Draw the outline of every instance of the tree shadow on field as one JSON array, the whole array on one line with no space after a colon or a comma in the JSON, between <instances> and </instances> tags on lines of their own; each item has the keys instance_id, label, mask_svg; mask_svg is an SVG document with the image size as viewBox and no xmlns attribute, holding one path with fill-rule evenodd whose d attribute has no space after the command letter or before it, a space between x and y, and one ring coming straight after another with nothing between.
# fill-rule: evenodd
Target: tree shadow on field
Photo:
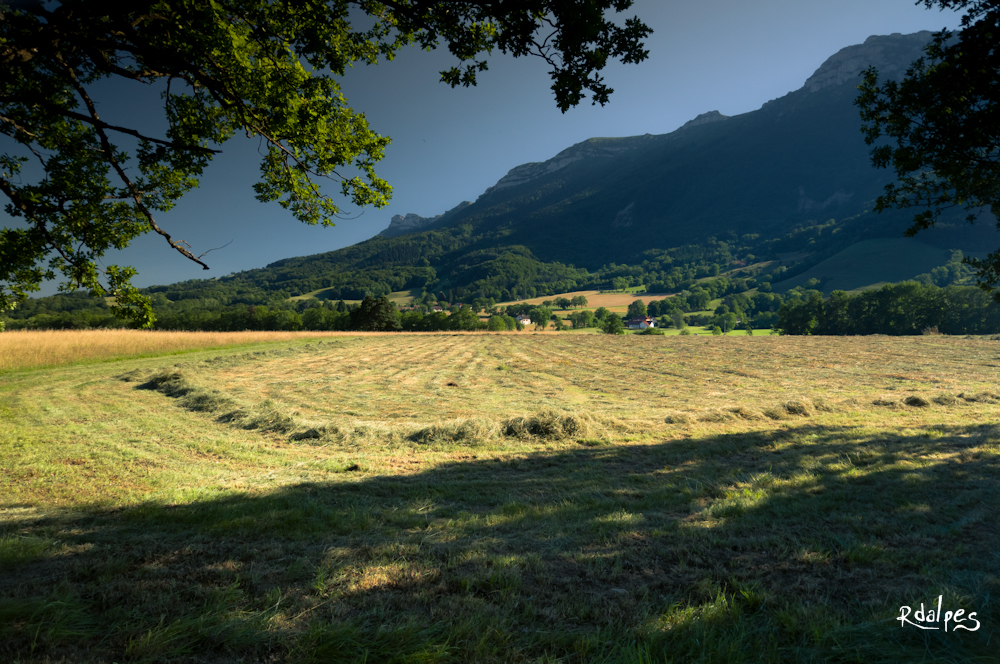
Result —
<instances>
[{"instance_id":1,"label":"tree shadow on field","mask_svg":"<svg viewBox=\"0 0 1000 664\"><path fill-rule=\"evenodd\" d=\"M16 541L38 546L0 574L0 656L6 659L229 661L545 661L886 661L990 661L997 649L1000 533L994 516L1000 509L997 427L935 427L917 435L873 434L856 429L805 424L760 432L723 434L650 445L590 447L505 460L475 460L446 464L417 474L288 486L272 493L42 519L18 529ZM979 632L923 630L897 622L901 606L935 605L940 594L945 610L977 611Z\"/></svg>"}]
</instances>

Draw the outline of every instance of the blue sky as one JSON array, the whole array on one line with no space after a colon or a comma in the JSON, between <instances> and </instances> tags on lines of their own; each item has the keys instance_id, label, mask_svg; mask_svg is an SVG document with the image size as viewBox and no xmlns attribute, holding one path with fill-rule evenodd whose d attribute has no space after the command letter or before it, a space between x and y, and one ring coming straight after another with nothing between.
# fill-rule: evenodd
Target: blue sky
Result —
<instances>
[{"instance_id":1,"label":"blue sky","mask_svg":"<svg viewBox=\"0 0 1000 664\"><path fill-rule=\"evenodd\" d=\"M252 190L258 171L257 141L238 139L226 144L203 178L201 188L190 193L171 212L159 215L158 223L176 238L188 241L196 254L232 241L228 246L205 257L212 269L207 272L171 250L159 236L148 235L104 262L134 265L140 272L133 282L142 286L217 276L265 265L282 258L320 253L360 242L384 229L393 215L411 212L430 217L477 196L520 163L545 160L573 144L591 137L668 133L704 111L717 110L726 115L745 113L798 88L829 56L872 35L958 27L959 15L918 6L911 0L638 0L632 11L656 31L646 43L651 57L641 65L612 65L604 75L615 91L606 107L585 104L562 115L555 105L544 63L536 59L495 57L476 88L452 89L438 81L438 72L452 63L447 52L405 51L393 62L351 70L341 84L352 107L365 112L373 129L394 139L377 172L394 186L394 196L388 208L366 210L356 219L338 222L335 228L306 227L277 205L256 202ZM124 113L150 114L150 106L127 99L105 99L103 106Z\"/></svg>"}]
</instances>

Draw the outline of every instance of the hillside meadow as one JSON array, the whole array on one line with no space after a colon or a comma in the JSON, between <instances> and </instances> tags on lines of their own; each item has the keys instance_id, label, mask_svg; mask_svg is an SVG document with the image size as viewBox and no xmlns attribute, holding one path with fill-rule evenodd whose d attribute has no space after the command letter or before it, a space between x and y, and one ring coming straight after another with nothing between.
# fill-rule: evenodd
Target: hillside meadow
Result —
<instances>
[{"instance_id":1,"label":"hillside meadow","mask_svg":"<svg viewBox=\"0 0 1000 664\"><path fill-rule=\"evenodd\" d=\"M40 368L9 360L33 344L28 332L1 350L8 366L0 382L0 660L16 662L996 662L1000 617L998 456L1000 452L1000 341L945 337L612 336L581 334L393 334L263 337L252 345L198 350L193 343L149 348L151 337L139 332L120 355L80 349ZM931 631L898 621L902 607L938 606L953 620ZM959 609L971 629L954 630Z\"/></svg>"}]
</instances>

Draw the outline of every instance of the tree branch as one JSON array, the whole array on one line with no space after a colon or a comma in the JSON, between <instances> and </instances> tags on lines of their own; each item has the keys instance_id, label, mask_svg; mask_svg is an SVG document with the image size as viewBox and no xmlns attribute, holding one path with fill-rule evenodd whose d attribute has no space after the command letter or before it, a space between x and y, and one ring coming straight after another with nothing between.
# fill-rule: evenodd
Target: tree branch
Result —
<instances>
[{"instance_id":1,"label":"tree branch","mask_svg":"<svg viewBox=\"0 0 1000 664\"><path fill-rule=\"evenodd\" d=\"M142 202L142 196L128 177L114 155L113 147L102 127L104 123L99 120L95 106L78 80L75 72L57 53L56 58L66 70L73 86L87 107L90 114L94 121L93 125L98 134L105 152L107 160L125 184L131 194L136 206L147 220L153 230L165 238L170 246L189 259L200 265L206 270L211 269L189 251L173 240L169 234L158 226L149 210Z\"/></svg>"}]
</instances>

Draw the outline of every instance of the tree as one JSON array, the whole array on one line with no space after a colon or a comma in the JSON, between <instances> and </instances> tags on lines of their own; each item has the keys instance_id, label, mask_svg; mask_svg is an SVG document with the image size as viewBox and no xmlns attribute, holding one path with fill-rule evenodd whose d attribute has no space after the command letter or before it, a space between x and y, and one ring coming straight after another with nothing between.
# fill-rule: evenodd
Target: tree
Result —
<instances>
[{"instance_id":1,"label":"tree","mask_svg":"<svg viewBox=\"0 0 1000 664\"><path fill-rule=\"evenodd\" d=\"M474 85L487 66L484 54L496 50L518 57L535 54L548 62L556 104L564 112L588 96L603 106L612 91L599 75L611 58L634 64L648 57L641 41L652 32L634 16L617 26L612 13L628 10L633 0L139 0L126 4L76 0L7 0L0 7L0 190L9 201L5 210L24 224L0 231L0 311L10 309L59 273L66 291L84 287L96 296L112 296L115 313L148 327L154 319L150 301L130 284L134 268L99 264L103 254L151 231L160 234L171 248L208 270L204 250L192 250L155 220L195 185L221 144L238 133L261 139L263 154L257 199L278 202L306 224L332 225L342 209L317 183L332 179L351 206L385 206L392 189L374 170L388 144L342 96L337 78L356 63L378 63L412 43L426 49L446 46L459 62L440 76L449 86ZM163 98L163 134L149 133L138 119L130 126L111 125L99 116L98 82L148 85Z\"/></svg>"},{"instance_id":2,"label":"tree","mask_svg":"<svg viewBox=\"0 0 1000 664\"><path fill-rule=\"evenodd\" d=\"M776 327L781 334L804 335L811 335L818 325L818 315L822 309L823 301L822 294L817 291L810 291L805 299L798 295L791 297L782 304L778 313L779 319Z\"/></svg>"},{"instance_id":3,"label":"tree","mask_svg":"<svg viewBox=\"0 0 1000 664\"><path fill-rule=\"evenodd\" d=\"M306 310L302 316L303 327L308 330L322 330L326 329L324 311L322 308L311 308Z\"/></svg>"},{"instance_id":4,"label":"tree","mask_svg":"<svg viewBox=\"0 0 1000 664\"><path fill-rule=\"evenodd\" d=\"M593 326L594 318L594 314L589 310L582 310L572 313L569 318L574 329L581 329L591 327Z\"/></svg>"},{"instance_id":5,"label":"tree","mask_svg":"<svg viewBox=\"0 0 1000 664\"><path fill-rule=\"evenodd\" d=\"M621 318L615 315L611 315L606 317L601 327L602 331L607 334L611 334L620 335L625 334L625 329L624 324Z\"/></svg>"},{"instance_id":6,"label":"tree","mask_svg":"<svg viewBox=\"0 0 1000 664\"><path fill-rule=\"evenodd\" d=\"M358 308L352 311L350 315L351 329L362 331L397 331L402 329L399 312L395 305L385 297L376 299L368 295Z\"/></svg>"},{"instance_id":7,"label":"tree","mask_svg":"<svg viewBox=\"0 0 1000 664\"><path fill-rule=\"evenodd\" d=\"M647 314L647 306L640 298L628 305L627 316L631 318L636 317L645 317Z\"/></svg>"},{"instance_id":8,"label":"tree","mask_svg":"<svg viewBox=\"0 0 1000 664\"><path fill-rule=\"evenodd\" d=\"M536 325L536 329L546 329L553 314L552 310L546 306L536 306L530 310L529 316L532 322Z\"/></svg>"},{"instance_id":9,"label":"tree","mask_svg":"<svg viewBox=\"0 0 1000 664\"><path fill-rule=\"evenodd\" d=\"M571 300L570 306L575 307L579 306L583 307L587 306L588 302L587 298L584 296L574 296Z\"/></svg>"},{"instance_id":10,"label":"tree","mask_svg":"<svg viewBox=\"0 0 1000 664\"><path fill-rule=\"evenodd\" d=\"M568 298L564 297L559 297L555 299L555 303L558 307L558 308L563 310L567 309L571 306L572 300Z\"/></svg>"},{"instance_id":11,"label":"tree","mask_svg":"<svg viewBox=\"0 0 1000 664\"><path fill-rule=\"evenodd\" d=\"M487 322L487 329L490 331L504 331L508 329L503 318L497 315L494 315L489 318Z\"/></svg>"},{"instance_id":12,"label":"tree","mask_svg":"<svg viewBox=\"0 0 1000 664\"><path fill-rule=\"evenodd\" d=\"M688 303L690 310L695 311L703 310L707 308L712 298L710 294L700 287L695 287L690 293L687 298Z\"/></svg>"},{"instance_id":13,"label":"tree","mask_svg":"<svg viewBox=\"0 0 1000 664\"><path fill-rule=\"evenodd\" d=\"M477 315L468 306L463 306L448 317L448 329L469 331L479 329L487 326L479 320Z\"/></svg>"},{"instance_id":14,"label":"tree","mask_svg":"<svg viewBox=\"0 0 1000 664\"><path fill-rule=\"evenodd\" d=\"M879 82L876 68L866 70L856 103L860 107L866 144L874 145L870 156L875 167L894 169L897 178L876 201L875 210L918 208L906 233L909 237L936 224L945 210L963 208L970 224L987 208L1000 219L1000 77L1000 5L994 0L919 0L929 8L937 4L943 9L967 10L957 35L947 30L935 34L925 50L926 55L913 63L902 80ZM966 259L975 270L981 286L1000 300L1000 250L983 259Z\"/></svg>"}]
</instances>

